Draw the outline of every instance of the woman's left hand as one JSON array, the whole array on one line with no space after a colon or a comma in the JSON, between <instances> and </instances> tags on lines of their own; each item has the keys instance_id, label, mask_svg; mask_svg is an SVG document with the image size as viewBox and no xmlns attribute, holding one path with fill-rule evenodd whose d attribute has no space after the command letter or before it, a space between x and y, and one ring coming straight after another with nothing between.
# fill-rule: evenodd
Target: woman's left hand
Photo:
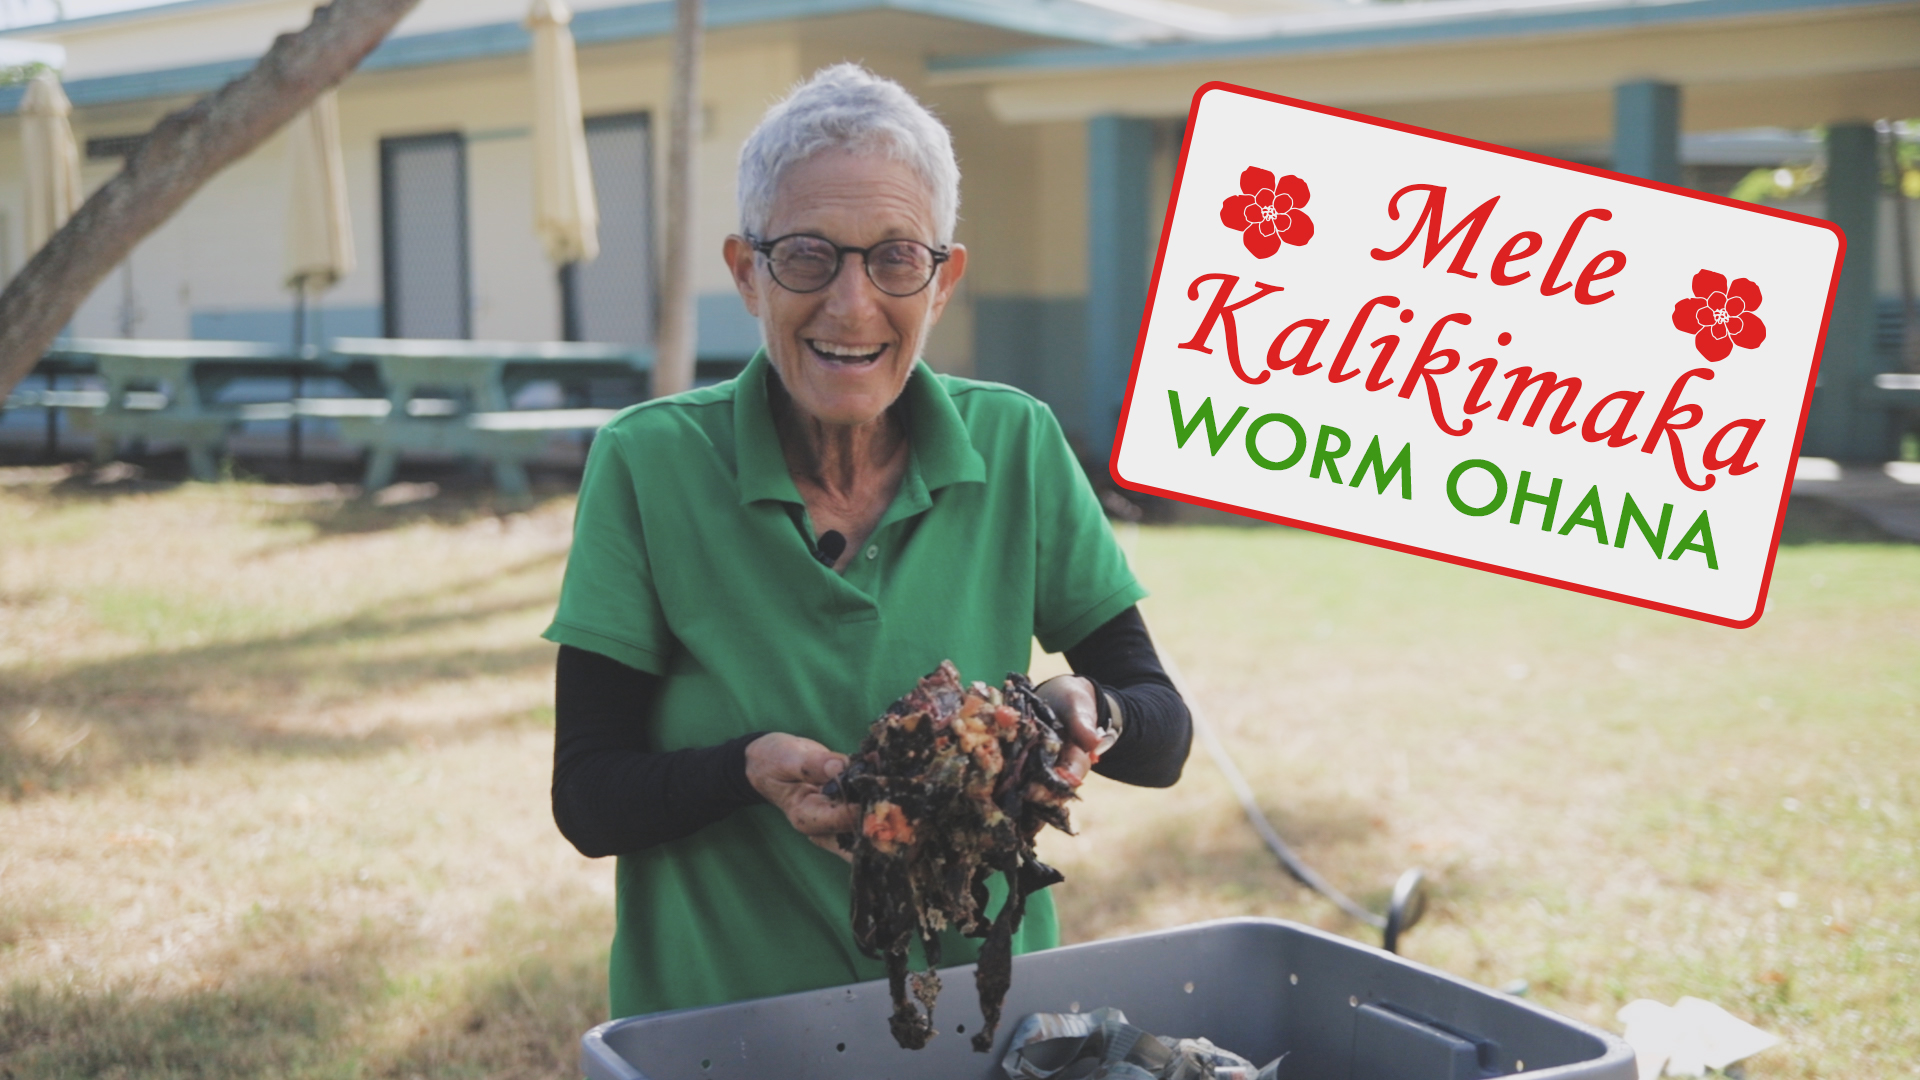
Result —
<instances>
[{"instance_id":1,"label":"woman's left hand","mask_svg":"<svg viewBox=\"0 0 1920 1080\"><path fill-rule=\"evenodd\" d=\"M1062 750L1059 763L1078 780L1083 779L1093 763L1092 753L1101 740L1098 724L1098 706L1093 683L1084 677L1073 675L1062 675L1048 680L1037 687L1036 692L1052 709L1065 726L1066 745Z\"/></svg>"}]
</instances>

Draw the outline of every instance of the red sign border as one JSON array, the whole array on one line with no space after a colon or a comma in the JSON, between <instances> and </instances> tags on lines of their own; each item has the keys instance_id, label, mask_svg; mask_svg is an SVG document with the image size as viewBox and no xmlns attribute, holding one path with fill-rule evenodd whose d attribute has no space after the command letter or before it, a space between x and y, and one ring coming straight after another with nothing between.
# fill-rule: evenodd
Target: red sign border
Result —
<instances>
[{"instance_id":1,"label":"red sign border","mask_svg":"<svg viewBox=\"0 0 1920 1080\"><path fill-rule=\"evenodd\" d=\"M1108 464L1113 481L1124 489L1263 520L1541 584L1738 629L1752 627L1764 614L1801 444L1803 440L1847 248L1846 234L1833 223L1785 211L1445 133L1215 80L1196 89L1187 116L1194 116L1207 92L1218 90L1580 173L1827 229L1834 234L1839 244L1793 444L1795 464L1788 468L1754 611L1745 619L1733 619L1482 561L1242 507L1132 481L1121 475L1118 465L1120 444L1130 412L1171 231L1165 224L1136 340L1136 350ZM1169 222L1179 198L1193 135L1193 124L1188 121L1163 220Z\"/></svg>"}]
</instances>

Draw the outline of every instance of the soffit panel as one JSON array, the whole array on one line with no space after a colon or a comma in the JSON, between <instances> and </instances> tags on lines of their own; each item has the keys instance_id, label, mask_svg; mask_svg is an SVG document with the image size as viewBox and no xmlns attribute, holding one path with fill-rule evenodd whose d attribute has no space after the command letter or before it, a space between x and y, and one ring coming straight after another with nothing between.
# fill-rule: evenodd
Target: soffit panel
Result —
<instances>
[{"instance_id":1,"label":"soffit panel","mask_svg":"<svg viewBox=\"0 0 1920 1080\"><path fill-rule=\"evenodd\" d=\"M1723 131L1763 127L1803 129L1834 121L1902 115L1920 101L1920 68L1891 71L1731 82L1689 87L1681 95L1682 129L1691 132ZM1553 153L1553 148L1583 147L1605 157L1613 135L1613 99L1610 90L1575 93L1438 101L1382 102L1358 111L1384 119L1500 145ZM1595 155L1581 152L1582 160Z\"/></svg>"},{"instance_id":2,"label":"soffit panel","mask_svg":"<svg viewBox=\"0 0 1920 1080\"><path fill-rule=\"evenodd\" d=\"M989 99L997 115L1010 122L1081 119L1104 113L1144 116L1183 116L1198 85L1217 79L1331 105L1364 110L1374 104L1607 91L1622 81L1652 77L1688 86L1880 72L1920 66L1920 6L1847 10L1786 18L1657 27L1572 36L1503 38L1498 40L1161 67L1141 67L989 79Z\"/></svg>"}]
</instances>

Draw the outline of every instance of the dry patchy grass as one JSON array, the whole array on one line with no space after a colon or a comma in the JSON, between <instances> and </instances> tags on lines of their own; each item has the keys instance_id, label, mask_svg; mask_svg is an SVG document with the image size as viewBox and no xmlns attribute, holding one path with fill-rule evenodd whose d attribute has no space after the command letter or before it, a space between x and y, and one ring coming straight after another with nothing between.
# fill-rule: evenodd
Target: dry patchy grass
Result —
<instances>
[{"instance_id":1,"label":"dry patchy grass","mask_svg":"<svg viewBox=\"0 0 1920 1080\"><path fill-rule=\"evenodd\" d=\"M0 1078L571 1076L577 1035L601 1017L612 867L580 858L552 830L546 804L551 650L539 641L564 561L572 502L559 496L505 517L462 495L385 508L349 502L339 490L243 484L92 488L49 470L0 475ZM1704 995L1787 1038L1749 1065L1752 1077L1900 1076L1920 1054L1915 840L1920 806L1920 547L1806 544L1782 551L1772 610L1756 630L1730 631L1284 529L1162 528L1139 534L1135 560L1152 589L1148 615L1283 830L1323 872L1377 906L1398 870L1417 863L1435 876L1437 906L1406 944L1411 957L1492 985L1525 978L1543 1003L1602 1025L1629 998ZM1059 897L1067 933L1076 941L1243 912L1290 917L1371 938L1286 879L1256 842L1210 764L1197 754L1181 786L1155 793L1094 781L1078 814L1082 835L1046 843L1070 879Z\"/></svg>"},{"instance_id":2,"label":"dry patchy grass","mask_svg":"<svg viewBox=\"0 0 1920 1080\"><path fill-rule=\"evenodd\" d=\"M13 796L0 804L1 1077L569 1076L579 1033L603 1017L605 940L611 921L611 867L579 858L553 831L546 804L552 650L536 638L550 612L569 535L570 501L500 517L472 499L390 511L348 503L336 492L235 485L101 495L27 482L0 492L0 788Z\"/></svg>"},{"instance_id":3,"label":"dry patchy grass","mask_svg":"<svg viewBox=\"0 0 1920 1080\"><path fill-rule=\"evenodd\" d=\"M1920 767L1920 546L1815 544L1782 549L1769 612L1755 629L1729 630L1299 532L1239 529L1145 530L1135 559L1156 596L1145 605L1161 645L1176 658L1278 827L1315 866L1379 910L1399 869L1418 864L1434 877L1437 905L1403 947L1410 957L1494 986L1525 979L1536 1001L1616 1031L1613 1011L1635 997L1705 996L1783 1037L1786 1044L1748 1062L1751 1077L1904 1077L1920 1057ZM1172 793L1141 792L1098 782L1078 816L1083 834L1048 848L1070 880L1060 897L1067 934L1079 940L1234 913L1290 917L1378 941L1282 875L1243 820L1218 774L1199 752Z\"/></svg>"}]
</instances>

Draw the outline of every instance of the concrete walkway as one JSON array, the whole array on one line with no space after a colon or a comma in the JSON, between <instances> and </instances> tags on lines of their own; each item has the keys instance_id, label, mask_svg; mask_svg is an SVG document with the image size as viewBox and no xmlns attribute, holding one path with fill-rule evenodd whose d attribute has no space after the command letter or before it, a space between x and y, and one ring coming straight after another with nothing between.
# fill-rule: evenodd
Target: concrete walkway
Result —
<instances>
[{"instance_id":1,"label":"concrete walkway","mask_svg":"<svg viewBox=\"0 0 1920 1080\"><path fill-rule=\"evenodd\" d=\"M1887 533L1914 542L1920 542L1920 462L1891 462L1879 467L1857 464L1842 465L1829 459L1804 457L1799 460L1792 491L1794 499L1811 498L1838 505L1866 519Z\"/></svg>"}]
</instances>

